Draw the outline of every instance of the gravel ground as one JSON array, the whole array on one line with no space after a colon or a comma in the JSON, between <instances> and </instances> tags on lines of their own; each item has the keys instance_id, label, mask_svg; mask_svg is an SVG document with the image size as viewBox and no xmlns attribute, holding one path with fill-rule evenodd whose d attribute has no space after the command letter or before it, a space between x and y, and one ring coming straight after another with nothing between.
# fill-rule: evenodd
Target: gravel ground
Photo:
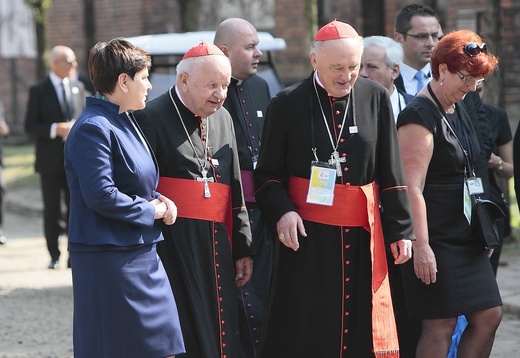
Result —
<instances>
[{"instance_id":1,"label":"gravel ground","mask_svg":"<svg viewBox=\"0 0 520 358\"><path fill-rule=\"evenodd\" d=\"M24 201L35 200L34 210L24 209L8 203L5 230L8 237L7 245L0 245L0 358L26 358L31 357L54 358L72 358L72 294L70 270L66 268L66 239L59 243L62 251L61 270L47 270L49 258L42 235L42 222L38 207L39 194L35 193L19 192L11 193L10 198ZM506 314L498 331L491 358L520 357L520 316L513 314ZM504 252L504 260L509 263L508 268L520 268L520 251Z\"/></svg>"}]
</instances>

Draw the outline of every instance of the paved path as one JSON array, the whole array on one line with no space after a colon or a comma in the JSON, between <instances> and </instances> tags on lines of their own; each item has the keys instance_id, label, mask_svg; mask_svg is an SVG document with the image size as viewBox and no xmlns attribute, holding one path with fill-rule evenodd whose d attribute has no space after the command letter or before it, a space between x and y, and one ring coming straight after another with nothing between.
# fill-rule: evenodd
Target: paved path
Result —
<instances>
[{"instance_id":1,"label":"paved path","mask_svg":"<svg viewBox=\"0 0 520 358\"><path fill-rule=\"evenodd\" d=\"M49 258L42 235L41 202L39 190L28 188L9 191L5 229L9 239L6 245L0 245L0 358L25 358L32 357L55 358L72 358L72 295L70 270L66 269L66 241L60 242L60 248L63 252L61 265L63 269L55 270L46 269ZM493 358L520 357L520 249L518 244L508 246L503 254L503 261L508 262L507 266L498 268L498 280L504 302L505 317L498 331L492 355Z\"/></svg>"}]
</instances>

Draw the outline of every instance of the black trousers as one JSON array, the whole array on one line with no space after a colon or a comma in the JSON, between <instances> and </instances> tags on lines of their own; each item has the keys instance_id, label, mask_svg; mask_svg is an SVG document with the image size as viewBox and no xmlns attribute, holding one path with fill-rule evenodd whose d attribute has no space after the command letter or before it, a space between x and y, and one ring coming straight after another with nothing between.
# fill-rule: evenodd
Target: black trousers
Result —
<instances>
[{"instance_id":1,"label":"black trousers","mask_svg":"<svg viewBox=\"0 0 520 358\"><path fill-rule=\"evenodd\" d=\"M52 260L58 260L60 256L58 241L60 235L67 233L69 213L70 195L66 179L65 170L57 175L40 174L40 179L43 203L44 225L44 233L48 250Z\"/></svg>"}]
</instances>

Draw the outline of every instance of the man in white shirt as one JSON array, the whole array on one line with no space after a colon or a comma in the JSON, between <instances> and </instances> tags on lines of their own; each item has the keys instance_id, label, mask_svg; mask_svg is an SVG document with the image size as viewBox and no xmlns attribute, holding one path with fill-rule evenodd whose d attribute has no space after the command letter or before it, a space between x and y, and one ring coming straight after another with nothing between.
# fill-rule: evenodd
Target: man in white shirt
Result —
<instances>
[{"instance_id":1,"label":"man in white shirt","mask_svg":"<svg viewBox=\"0 0 520 358\"><path fill-rule=\"evenodd\" d=\"M404 57L400 67L401 76L396 79L395 83L398 88L410 94L414 95L429 82L431 75L430 64L431 56L442 35L442 31L438 17L435 11L427 5L419 4L409 4L400 9L395 18L394 33L394 39L403 45Z\"/></svg>"},{"instance_id":2,"label":"man in white shirt","mask_svg":"<svg viewBox=\"0 0 520 358\"><path fill-rule=\"evenodd\" d=\"M400 75L400 64L403 60L403 50L400 44L389 37L381 36L371 36L364 38L364 49L361 61L361 68L359 74L362 77L370 79L377 82L387 89L390 95L393 111L395 121L397 121L397 117L400 112L414 96L397 89L394 83L395 79Z\"/></svg>"}]
</instances>

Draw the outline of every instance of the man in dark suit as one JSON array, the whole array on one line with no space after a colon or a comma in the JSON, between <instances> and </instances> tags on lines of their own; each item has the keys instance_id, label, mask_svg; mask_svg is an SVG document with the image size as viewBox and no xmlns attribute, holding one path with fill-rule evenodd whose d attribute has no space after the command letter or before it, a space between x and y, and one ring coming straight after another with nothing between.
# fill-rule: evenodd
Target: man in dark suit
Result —
<instances>
[{"instance_id":1,"label":"man in dark suit","mask_svg":"<svg viewBox=\"0 0 520 358\"><path fill-rule=\"evenodd\" d=\"M28 134L35 136L36 140L36 150L35 171L39 173L44 207L44 232L51 260L48 267L53 270L59 268L59 260L60 252L58 246L59 235L67 231L68 213L62 213L62 200L64 198L68 209L69 201L69 193L65 177L63 152L64 142L74 121L83 111L85 104L85 91L82 82L72 79L77 67L76 57L72 49L65 46L55 46L50 53L50 62L51 72L47 77L30 88L29 98L25 120L25 129Z\"/></svg>"},{"instance_id":2,"label":"man in dark suit","mask_svg":"<svg viewBox=\"0 0 520 358\"><path fill-rule=\"evenodd\" d=\"M271 97L267 82L256 74L260 57L262 53L258 48L259 39L255 27L246 20L238 18L230 18L222 22L217 29L214 41L229 59L232 67L232 76L226 99L223 105L229 112L233 119L240 163L243 191L251 226L253 248L255 252L254 264L255 268L255 273L249 282L239 289L240 311L240 334L242 354L245 357L257 357L261 335L265 320L268 292L271 276L274 236L272 230L268 229L254 197L253 171L256 166L261 144L265 113Z\"/></svg>"}]
</instances>

